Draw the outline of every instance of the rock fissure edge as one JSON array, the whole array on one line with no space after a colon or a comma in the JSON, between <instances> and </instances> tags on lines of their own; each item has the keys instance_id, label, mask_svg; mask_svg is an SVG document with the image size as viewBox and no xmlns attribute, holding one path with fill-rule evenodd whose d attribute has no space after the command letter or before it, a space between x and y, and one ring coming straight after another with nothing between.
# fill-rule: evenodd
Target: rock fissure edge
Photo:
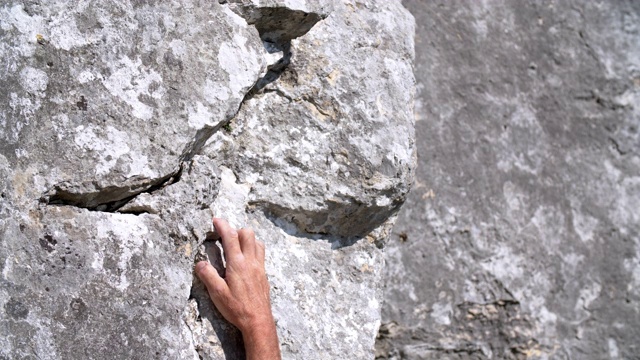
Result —
<instances>
[{"instance_id":1,"label":"rock fissure edge","mask_svg":"<svg viewBox=\"0 0 640 360\"><path fill-rule=\"evenodd\" d=\"M159 179L144 179L135 188L111 186L105 189L99 189L92 193L74 193L73 186L69 184L57 184L40 199L50 205L70 205L85 208L96 211L112 212L117 210L139 194L153 191L178 181L183 168L202 148L210 137L233 120L248 96L253 96L269 83L275 81L280 74L285 70L291 56L291 40L303 35L310 30L317 21L326 18L326 14L319 15L277 7L275 11L251 5L243 7L238 11L250 24L255 26L259 33L262 40L281 50L284 55L277 63L269 66L265 75L257 79L254 84L244 96L233 116L223 122L219 122L214 128L206 126L198 131L193 139L182 152L179 169ZM299 23L299 27L292 29L278 29L290 23L289 18L295 18L294 23ZM86 108L86 99L81 95L82 102Z\"/></svg>"}]
</instances>

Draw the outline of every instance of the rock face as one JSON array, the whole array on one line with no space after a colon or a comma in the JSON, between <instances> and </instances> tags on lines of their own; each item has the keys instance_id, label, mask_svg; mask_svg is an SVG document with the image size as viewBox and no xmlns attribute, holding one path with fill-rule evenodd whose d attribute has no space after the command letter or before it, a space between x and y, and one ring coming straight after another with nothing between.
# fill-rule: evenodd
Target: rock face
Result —
<instances>
[{"instance_id":1,"label":"rock face","mask_svg":"<svg viewBox=\"0 0 640 360\"><path fill-rule=\"evenodd\" d=\"M414 188L400 215L386 253L384 319L377 345L378 357L397 359L637 359L640 352L640 96L640 8L638 2L468 2L463 4L406 0L404 4L416 18L416 76L419 91L416 98L418 166Z\"/></svg>"},{"instance_id":2,"label":"rock face","mask_svg":"<svg viewBox=\"0 0 640 360\"><path fill-rule=\"evenodd\" d=\"M77 4L64 1L7 1L0 5L0 308L0 358L77 359L93 358L243 359L243 344L237 330L221 318L192 274L193 262L203 256L220 266L220 248L207 237L211 215L227 218L235 227L252 227L267 246L267 272L272 285L272 301L284 357L291 359L371 358L380 321L382 248L410 186L415 165L413 109L413 18L397 1L261 1L133 2L129 4L96 1Z\"/></svg>"}]
</instances>

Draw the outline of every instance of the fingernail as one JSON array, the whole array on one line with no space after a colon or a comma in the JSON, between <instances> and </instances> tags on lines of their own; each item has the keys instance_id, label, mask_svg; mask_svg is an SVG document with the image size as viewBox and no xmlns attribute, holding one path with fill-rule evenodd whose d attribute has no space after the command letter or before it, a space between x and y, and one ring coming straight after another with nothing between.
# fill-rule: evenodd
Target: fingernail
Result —
<instances>
[{"instance_id":1,"label":"fingernail","mask_svg":"<svg viewBox=\"0 0 640 360\"><path fill-rule=\"evenodd\" d=\"M195 268L196 272L201 272L207 266L207 262L205 261L201 261L197 263Z\"/></svg>"}]
</instances>

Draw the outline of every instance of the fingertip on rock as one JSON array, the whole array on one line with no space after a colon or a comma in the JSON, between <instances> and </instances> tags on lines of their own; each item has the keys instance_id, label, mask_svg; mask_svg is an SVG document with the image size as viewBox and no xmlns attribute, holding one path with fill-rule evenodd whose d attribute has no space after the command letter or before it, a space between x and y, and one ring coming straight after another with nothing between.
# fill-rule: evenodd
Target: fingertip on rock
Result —
<instances>
[{"instance_id":1,"label":"fingertip on rock","mask_svg":"<svg viewBox=\"0 0 640 360\"><path fill-rule=\"evenodd\" d=\"M197 263L195 267L195 272L198 274L200 274L204 272L207 267L208 263L207 261L201 261Z\"/></svg>"}]
</instances>

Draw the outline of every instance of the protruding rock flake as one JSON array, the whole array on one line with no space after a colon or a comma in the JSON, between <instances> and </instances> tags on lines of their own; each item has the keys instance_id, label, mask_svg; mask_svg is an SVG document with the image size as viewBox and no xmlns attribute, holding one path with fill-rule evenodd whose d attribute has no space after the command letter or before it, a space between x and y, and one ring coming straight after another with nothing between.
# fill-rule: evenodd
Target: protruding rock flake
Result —
<instances>
[{"instance_id":1,"label":"protruding rock flake","mask_svg":"<svg viewBox=\"0 0 640 360\"><path fill-rule=\"evenodd\" d=\"M72 3L64 1L28 2L10 0L0 6L0 308L0 358L79 359L244 359L242 335L215 310L202 283L193 274L194 263L205 258L221 269L225 259L211 231L211 216L226 218L235 228L251 227L266 246L272 303L283 355L287 359L371 358L380 321L382 250L411 184L415 166L413 106L413 19L398 1L369 1L365 7L336 0L310 1L302 0Z\"/></svg>"}]
</instances>

